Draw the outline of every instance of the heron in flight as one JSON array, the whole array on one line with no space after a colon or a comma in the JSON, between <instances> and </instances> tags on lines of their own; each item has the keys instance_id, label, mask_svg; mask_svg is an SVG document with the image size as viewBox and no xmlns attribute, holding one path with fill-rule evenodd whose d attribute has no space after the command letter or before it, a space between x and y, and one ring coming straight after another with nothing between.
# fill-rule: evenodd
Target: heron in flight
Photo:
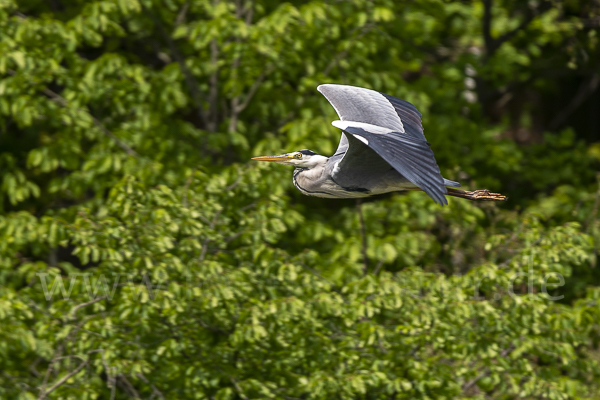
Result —
<instances>
[{"instance_id":1,"label":"heron in flight","mask_svg":"<svg viewBox=\"0 0 600 400\"><path fill-rule=\"evenodd\" d=\"M395 191L422 190L438 204L447 205L446 195L473 200L505 201L507 197L484 189L472 191L459 190L460 184L442 177L430 146L423 133L421 114L412 103L370 89L336 84L323 84L317 88L333 106L340 119L331 123L342 131L341 139L334 156L326 157L309 150L302 150L281 155L254 157L253 160L274 162L297 167L293 173L293 184L305 195L327 198L361 198Z\"/></svg>"}]
</instances>

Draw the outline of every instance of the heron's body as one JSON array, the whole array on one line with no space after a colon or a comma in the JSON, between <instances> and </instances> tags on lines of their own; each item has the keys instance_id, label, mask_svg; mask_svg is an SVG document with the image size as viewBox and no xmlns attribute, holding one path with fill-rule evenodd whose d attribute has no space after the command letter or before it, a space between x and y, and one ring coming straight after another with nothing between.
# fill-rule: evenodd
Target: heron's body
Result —
<instances>
[{"instance_id":1,"label":"heron's body","mask_svg":"<svg viewBox=\"0 0 600 400\"><path fill-rule=\"evenodd\" d=\"M293 182L297 189L306 195L327 198L362 198L402 190L415 190L419 188L411 183L387 163L380 163L386 165L368 165L366 170L356 171L345 171L334 178L332 173L335 165L342 159L344 153L331 156L324 164L314 168L296 168L293 173Z\"/></svg>"},{"instance_id":2,"label":"heron's body","mask_svg":"<svg viewBox=\"0 0 600 400\"><path fill-rule=\"evenodd\" d=\"M412 190L423 190L438 204L447 204L446 195L471 199L494 200L506 200L505 196L483 190L468 192L447 187L460 187L459 183L448 180L442 177L429 144L425 138L421 121L421 115L413 105L403 100L368 89L342 85L327 84L319 86L318 90L328 99L340 117L340 121L331 123L342 130L341 140L335 154L328 158L307 150L275 156L254 157L255 160L275 162L297 166L293 174L293 184L305 195L328 198L359 198L397 191Z\"/></svg>"}]
</instances>

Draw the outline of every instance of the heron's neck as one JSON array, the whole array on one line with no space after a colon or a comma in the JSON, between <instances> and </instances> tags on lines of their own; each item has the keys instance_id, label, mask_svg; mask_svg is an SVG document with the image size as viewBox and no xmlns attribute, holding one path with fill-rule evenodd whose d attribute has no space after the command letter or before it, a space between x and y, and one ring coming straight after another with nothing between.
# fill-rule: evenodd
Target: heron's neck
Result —
<instances>
[{"instance_id":1,"label":"heron's neck","mask_svg":"<svg viewBox=\"0 0 600 400\"><path fill-rule=\"evenodd\" d=\"M321 184L323 179L324 166L326 165L322 164L310 169L306 168L295 168L293 175L293 182L296 187L302 192L309 195L318 192L322 185Z\"/></svg>"}]
</instances>

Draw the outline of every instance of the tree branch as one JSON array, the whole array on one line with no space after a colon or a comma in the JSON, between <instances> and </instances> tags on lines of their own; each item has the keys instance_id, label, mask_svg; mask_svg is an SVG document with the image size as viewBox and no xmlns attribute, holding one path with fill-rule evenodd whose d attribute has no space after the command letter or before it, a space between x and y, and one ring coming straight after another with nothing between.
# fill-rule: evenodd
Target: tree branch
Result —
<instances>
[{"instance_id":1,"label":"tree branch","mask_svg":"<svg viewBox=\"0 0 600 400\"><path fill-rule=\"evenodd\" d=\"M152 12L142 5L145 11L157 25L166 41L172 55L179 65L189 90L197 112L198 117L206 127L208 119L202 103L205 98L204 94L200 91L200 87L194 76L185 64L185 59L179 51L174 41L165 28L161 20L152 13Z\"/></svg>"},{"instance_id":2,"label":"tree branch","mask_svg":"<svg viewBox=\"0 0 600 400\"><path fill-rule=\"evenodd\" d=\"M85 112L91 117L91 118L94 123L103 133L109 137L114 141L124 150L130 155L136 157L140 155L117 137L110 131L95 117L87 110L78 109ZM69 105L67 100L58 94L47 88L45 88L41 91L53 100L62 106L68 109ZM16 15L23 19L27 19L27 16L17 11ZM7 72L12 76L16 75L15 71L9 69Z\"/></svg>"},{"instance_id":3,"label":"tree branch","mask_svg":"<svg viewBox=\"0 0 600 400\"><path fill-rule=\"evenodd\" d=\"M475 385L479 380L486 376L490 374L489 370L485 370L479 374L474 378L470 381L465 384L462 388L463 392L465 392Z\"/></svg>"},{"instance_id":4,"label":"tree branch","mask_svg":"<svg viewBox=\"0 0 600 400\"><path fill-rule=\"evenodd\" d=\"M87 110L76 108L78 110L86 112L92 120L95 126L99 128L103 133L117 143L118 146L120 147L130 155L138 158L139 154L138 153L117 137L110 131L94 116ZM43 93L58 104L66 108L71 107L66 99L55 92L47 88L43 88L41 93ZM16 76L16 72L10 69L6 71L12 76Z\"/></svg>"},{"instance_id":5,"label":"tree branch","mask_svg":"<svg viewBox=\"0 0 600 400\"><path fill-rule=\"evenodd\" d=\"M218 62L219 58L219 48L217 40L214 37L210 42L210 55L211 75L209 79L208 118L207 130L211 132L216 132L218 128L218 110L219 112L218 106L219 72ZM213 0L213 6L217 6L219 4L219 0Z\"/></svg>"},{"instance_id":6,"label":"tree branch","mask_svg":"<svg viewBox=\"0 0 600 400\"><path fill-rule=\"evenodd\" d=\"M230 379L239 395L239 396L243 398L241 399L248 400L248 397L246 396L237 382L231 375L230 378Z\"/></svg>"},{"instance_id":7,"label":"tree branch","mask_svg":"<svg viewBox=\"0 0 600 400\"><path fill-rule=\"evenodd\" d=\"M485 370L479 374L474 378L463 385L462 388L463 392L465 392L475 385L479 380L486 376L490 374L490 373L489 369L485 368L487 369ZM504 358L508 356L514 349L515 348L512 344L509 347L502 351L500 355L499 356L500 358Z\"/></svg>"},{"instance_id":8,"label":"tree branch","mask_svg":"<svg viewBox=\"0 0 600 400\"><path fill-rule=\"evenodd\" d=\"M380 260L377 265L373 272L373 275L377 275L379 272L382 266L383 266L384 260Z\"/></svg>"},{"instance_id":9,"label":"tree branch","mask_svg":"<svg viewBox=\"0 0 600 400\"><path fill-rule=\"evenodd\" d=\"M176 18L175 23L176 26L179 25L185 21L185 19L187 12L189 8L189 1L186 1L180 10Z\"/></svg>"},{"instance_id":10,"label":"tree branch","mask_svg":"<svg viewBox=\"0 0 600 400\"><path fill-rule=\"evenodd\" d=\"M82 362L77 368L66 375L58 381L51 387L48 390L42 391L38 397L38 400L43 400L49 394L66 382L69 379L73 376L80 372L88 363L88 361L82 361Z\"/></svg>"},{"instance_id":11,"label":"tree branch","mask_svg":"<svg viewBox=\"0 0 600 400\"><path fill-rule=\"evenodd\" d=\"M494 44L494 41L491 35L491 25L492 15L491 11L492 7L492 0L482 0L482 1L484 7L484 11L482 23L482 32L484 40L486 51L486 57L491 56L491 50Z\"/></svg>"},{"instance_id":12,"label":"tree branch","mask_svg":"<svg viewBox=\"0 0 600 400\"><path fill-rule=\"evenodd\" d=\"M71 319L77 318L76 317L76 313L79 309L98 302L107 298L107 296L103 296L90 301L80 304L76 306L71 310L70 315Z\"/></svg>"},{"instance_id":13,"label":"tree branch","mask_svg":"<svg viewBox=\"0 0 600 400\"><path fill-rule=\"evenodd\" d=\"M199 260L202 261L205 259L206 254L208 250L208 244L209 244L211 240L210 238L206 238L203 243L202 247L201 254L199 257ZM221 213L222 213L223 209L221 209L216 212L212 220L209 225L209 230L213 230L216 224L218 218Z\"/></svg>"},{"instance_id":14,"label":"tree branch","mask_svg":"<svg viewBox=\"0 0 600 400\"><path fill-rule=\"evenodd\" d=\"M349 48L340 52L333 57L323 71L323 75L328 75L331 70L339 61L347 56L349 52ZM367 24L362 27L360 33L355 37L349 40L352 42L356 41L366 35L373 27L373 25ZM350 34L352 35L356 30L356 29Z\"/></svg>"},{"instance_id":15,"label":"tree branch","mask_svg":"<svg viewBox=\"0 0 600 400\"><path fill-rule=\"evenodd\" d=\"M518 33L523 30L537 17L551 8L551 2L543 2L543 4L536 9L529 8L524 18L518 26L494 39L491 34L492 16L492 0L482 0L484 7L484 13L482 23L482 30L486 51L484 56L486 60L492 57L502 44L511 39Z\"/></svg>"},{"instance_id":16,"label":"tree branch","mask_svg":"<svg viewBox=\"0 0 600 400\"><path fill-rule=\"evenodd\" d=\"M258 85L256 81L251 88L244 102L240 105L241 94L234 97L231 101L231 111L228 129L229 133L235 131L239 117L239 115L247 106L250 100L258 88L259 85L267 74L272 71L268 71L263 77L264 72L259 76ZM236 0L236 17L240 19L244 18L244 22L248 26L251 24L253 16L253 8L250 4L249 8L241 4L240 0ZM238 55L233 61L232 72L235 78L238 71L241 59L241 55ZM236 45L241 45L241 41L240 37L236 37Z\"/></svg>"},{"instance_id":17,"label":"tree branch","mask_svg":"<svg viewBox=\"0 0 600 400\"><path fill-rule=\"evenodd\" d=\"M121 384L131 397L136 398L141 398L139 394L136 390L134 386L130 383L124 375L120 374L119 373L118 377Z\"/></svg>"},{"instance_id":18,"label":"tree branch","mask_svg":"<svg viewBox=\"0 0 600 400\"><path fill-rule=\"evenodd\" d=\"M217 129L218 121L218 86L219 82L218 77L219 71L218 66L219 48L216 39L212 39L210 43L211 65L212 73L210 77L209 110L207 130L214 133Z\"/></svg>"},{"instance_id":19,"label":"tree branch","mask_svg":"<svg viewBox=\"0 0 600 400\"><path fill-rule=\"evenodd\" d=\"M246 108L253 97L264 80L275 68L271 65L265 70L263 70L259 76L253 83L251 87L241 104L239 104L234 108L237 113L241 112Z\"/></svg>"},{"instance_id":20,"label":"tree branch","mask_svg":"<svg viewBox=\"0 0 600 400\"><path fill-rule=\"evenodd\" d=\"M367 254L367 249L366 230L362 210L361 203L361 199L357 197L356 202L356 206L359 217L360 224L361 228L362 250L363 262L364 263L363 272L366 275L368 271L369 260Z\"/></svg>"},{"instance_id":21,"label":"tree branch","mask_svg":"<svg viewBox=\"0 0 600 400\"><path fill-rule=\"evenodd\" d=\"M109 367L106 361L105 357L105 353L103 349L100 351L101 355L101 359L107 375L107 386L111 391L111 393L110 400L114 400L116 392L116 378L115 374L111 374L111 367Z\"/></svg>"},{"instance_id":22,"label":"tree branch","mask_svg":"<svg viewBox=\"0 0 600 400\"><path fill-rule=\"evenodd\" d=\"M150 382L142 373L137 373L138 378L140 378L140 379L151 387L153 392L153 395L162 399L165 399L165 397L162 392L157 389L156 386L151 383Z\"/></svg>"}]
</instances>

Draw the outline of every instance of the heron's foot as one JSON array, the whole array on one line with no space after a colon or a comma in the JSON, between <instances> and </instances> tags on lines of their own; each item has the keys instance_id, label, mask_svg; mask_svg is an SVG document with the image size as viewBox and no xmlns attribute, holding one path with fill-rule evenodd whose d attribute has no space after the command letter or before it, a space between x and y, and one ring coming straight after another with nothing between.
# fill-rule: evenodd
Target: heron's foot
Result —
<instances>
[{"instance_id":1,"label":"heron's foot","mask_svg":"<svg viewBox=\"0 0 600 400\"><path fill-rule=\"evenodd\" d=\"M493 193L486 189L479 189L481 190L470 191L472 192L466 191L468 198L475 200L498 201L506 201L509 197L497 193Z\"/></svg>"},{"instance_id":2,"label":"heron's foot","mask_svg":"<svg viewBox=\"0 0 600 400\"><path fill-rule=\"evenodd\" d=\"M458 189L451 188L447 188L447 195L467 199L472 200L495 201L506 201L509 197L497 193L493 193L486 189L482 189L473 191L466 191Z\"/></svg>"}]
</instances>

